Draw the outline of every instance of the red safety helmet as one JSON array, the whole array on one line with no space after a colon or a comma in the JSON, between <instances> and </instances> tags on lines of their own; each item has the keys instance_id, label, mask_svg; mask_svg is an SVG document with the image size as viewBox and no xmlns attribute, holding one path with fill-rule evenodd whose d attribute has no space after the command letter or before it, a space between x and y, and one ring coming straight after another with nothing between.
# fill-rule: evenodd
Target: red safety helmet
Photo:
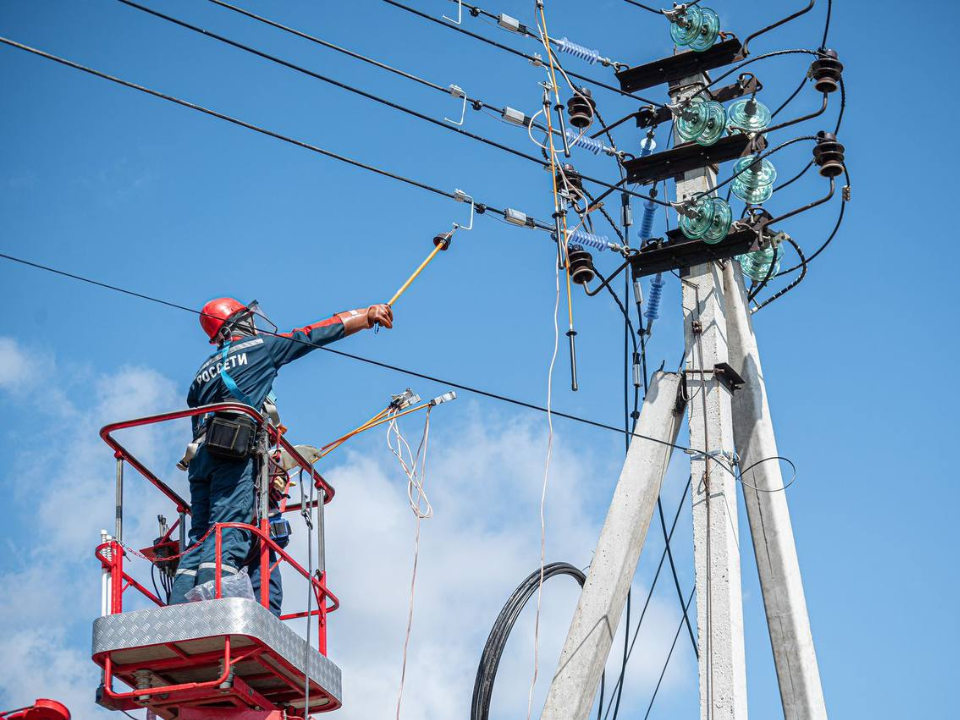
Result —
<instances>
[{"instance_id":1,"label":"red safety helmet","mask_svg":"<svg viewBox=\"0 0 960 720\"><path fill-rule=\"evenodd\" d=\"M203 306L200 317L201 326L210 339L210 344L217 344L221 330L226 322L241 311L248 311L248 307L232 297L221 297L210 301Z\"/></svg>"}]
</instances>

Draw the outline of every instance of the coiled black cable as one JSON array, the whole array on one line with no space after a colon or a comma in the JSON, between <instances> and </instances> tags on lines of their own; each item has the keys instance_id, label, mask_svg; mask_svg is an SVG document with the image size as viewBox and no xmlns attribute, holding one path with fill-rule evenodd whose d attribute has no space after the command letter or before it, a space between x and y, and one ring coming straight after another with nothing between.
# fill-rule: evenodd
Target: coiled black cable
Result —
<instances>
[{"instance_id":1,"label":"coiled black cable","mask_svg":"<svg viewBox=\"0 0 960 720\"><path fill-rule=\"evenodd\" d=\"M501 658L510 634L525 605L537 591L540 584L541 572L539 568L527 577L516 589L507 601L494 623L483 650L477 672L471 704L471 720L488 720L494 683ZM556 562L543 566L543 582L555 576L568 575L574 578L582 588L587 578L582 570L568 563Z\"/></svg>"}]
</instances>

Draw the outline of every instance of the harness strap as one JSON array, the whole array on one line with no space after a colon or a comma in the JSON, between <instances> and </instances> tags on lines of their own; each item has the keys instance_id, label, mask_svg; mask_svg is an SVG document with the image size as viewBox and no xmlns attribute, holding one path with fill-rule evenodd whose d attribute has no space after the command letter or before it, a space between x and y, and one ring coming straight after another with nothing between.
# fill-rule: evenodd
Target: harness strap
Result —
<instances>
[{"instance_id":1,"label":"harness strap","mask_svg":"<svg viewBox=\"0 0 960 720\"><path fill-rule=\"evenodd\" d=\"M246 405L253 406L251 399L240 390L236 382L228 372L226 366L227 356L233 341L229 341L224 344L221 356L223 367L220 374L223 382L230 394Z\"/></svg>"}]
</instances>

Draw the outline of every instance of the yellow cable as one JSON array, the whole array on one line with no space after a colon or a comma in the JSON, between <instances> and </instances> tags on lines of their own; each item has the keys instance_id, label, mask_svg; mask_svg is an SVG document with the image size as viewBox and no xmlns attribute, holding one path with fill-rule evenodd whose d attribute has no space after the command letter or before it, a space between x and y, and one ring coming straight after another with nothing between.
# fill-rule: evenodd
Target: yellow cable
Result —
<instances>
[{"instance_id":1,"label":"yellow cable","mask_svg":"<svg viewBox=\"0 0 960 720\"><path fill-rule=\"evenodd\" d=\"M389 411L389 407L382 410L364 423L348 433L320 448L321 453L317 460L328 454L352 437L367 429L373 423L383 417Z\"/></svg>"},{"instance_id":2,"label":"yellow cable","mask_svg":"<svg viewBox=\"0 0 960 720\"><path fill-rule=\"evenodd\" d=\"M563 238L558 238L562 251L561 255L565 269L568 307L568 317L569 327L572 332L574 324L573 320L571 283L568 252L567 251L567 234L566 213L561 218ZM550 148L550 155L555 212L560 213L560 204L556 177L555 154L556 150L553 139L552 114L548 111L546 115ZM544 8L543 4L540 5L541 23L543 31L543 41L549 62L551 80L556 101L559 105L559 91L552 53L550 47Z\"/></svg>"},{"instance_id":3,"label":"yellow cable","mask_svg":"<svg viewBox=\"0 0 960 720\"><path fill-rule=\"evenodd\" d=\"M365 424L321 449L321 453L317 460L321 459L340 446L349 439L363 432L388 422L420 410L430 407L430 403L424 403L415 407L383 417L391 408L387 408Z\"/></svg>"}]
</instances>

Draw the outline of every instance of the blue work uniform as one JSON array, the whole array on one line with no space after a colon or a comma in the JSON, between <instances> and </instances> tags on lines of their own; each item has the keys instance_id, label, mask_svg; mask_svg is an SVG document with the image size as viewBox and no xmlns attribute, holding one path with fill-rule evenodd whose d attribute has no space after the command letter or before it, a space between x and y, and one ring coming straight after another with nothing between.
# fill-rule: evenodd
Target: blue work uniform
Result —
<instances>
[{"instance_id":1,"label":"blue work uniform","mask_svg":"<svg viewBox=\"0 0 960 720\"><path fill-rule=\"evenodd\" d=\"M260 411L269 394L280 367L344 336L344 327L339 317L334 317L279 335L242 336L230 342L225 353L222 347L204 362L189 389L186 403L192 408L214 403L242 401ZM252 523L254 519L255 483L261 458L257 455L239 461L213 457L202 443L190 464L188 473L191 498L191 524L188 546L194 546L215 523ZM215 579L215 533L211 533L202 545L182 557L176 573L170 600L172 604L186 602L184 594L194 586ZM258 557L251 559L252 534L247 531L229 528L222 531L221 569L224 575L236 573L247 567L257 598L260 590L260 566ZM270 610L279 617L282 598L280 571L277 567L270 575ZM193 417L194 438L202 433L203 417ZM277 560L271 550L271 566Z\"/></svg>"}]
</instances>

